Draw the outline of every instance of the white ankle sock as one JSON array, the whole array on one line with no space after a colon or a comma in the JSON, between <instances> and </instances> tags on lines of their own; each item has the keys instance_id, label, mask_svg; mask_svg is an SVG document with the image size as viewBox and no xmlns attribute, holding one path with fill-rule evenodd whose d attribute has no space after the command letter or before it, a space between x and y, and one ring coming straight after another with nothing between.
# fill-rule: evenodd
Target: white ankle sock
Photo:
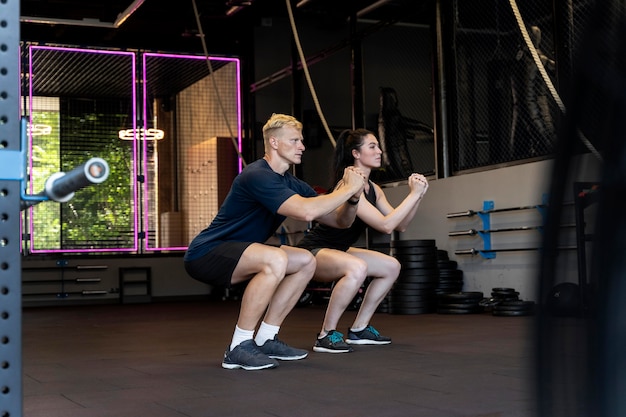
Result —
<instances>
[{"instance_id":1,"label":"white ankle sock","mask_svg":"<svg viewBox=\"0 0 626 417\"><path fill-rule=\"evenodd\" d=\"M242 342L247 340L251 340L252 339L254 334L254 330L246 330L242 329L237 326L235 326L235 330L233 336L230 347L230 351L231 350L233 349Z\"/></svg>"},{"instance_id":2,"label":"white ankle sock","mask_svg":"<svg viewBox=\"0 0 626 417\"><path fill-rule=\"evenodd\" d=\"M255 337L255 341L258 346L262 346L267 340L275 339L274 338L280 330L280 326L271 325L266 323L263 321L260 326Z\"/></svg>"}]
</instances>

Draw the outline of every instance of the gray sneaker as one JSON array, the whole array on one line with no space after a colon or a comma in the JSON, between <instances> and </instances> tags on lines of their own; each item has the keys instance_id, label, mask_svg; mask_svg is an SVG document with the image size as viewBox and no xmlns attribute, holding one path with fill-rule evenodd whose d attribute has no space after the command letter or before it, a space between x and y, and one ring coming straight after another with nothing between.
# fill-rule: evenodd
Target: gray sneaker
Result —
<instances>
[{"instance_id":1,"label":"gray sneaker","mask_svg":"<svg viewBox=\"0 0 626 417\"><path fill-rule=\"evenodd\" d=\"M240 368L246 370L258 370L277 367L279 363L274 359L270 358L259 349L254 340L250 339L241 343L231 350L227 349L224 355L224 359L221 366L226 369L236 369Z\"/></svg>"},{"instance_id":2,"label":"gray sneaker","mask_svg":"<svg viewBox=\"0 0 626 417\"><path fill-rule=\"evenodd\" d=\"M317 352L332 353L348 353L353 351L353 348L344 342L343 334L335 330L330 330L326 336L320 339L318 334L313 350Z\"/></svg>"},{"instance_id":3,"label":"gray sneaker","mask_svg":"<svg viewBox=\"0 0 626 417\"><path fill-rule=\"evenodd\" d=\"M265 354L270 358L287 361L299 360L307 357L308 351L291 347L285 343L279 340L277 336L273 338L275 339L267 340L263 345L259 346L259 350Z\"/></svg>"}]
</instances>

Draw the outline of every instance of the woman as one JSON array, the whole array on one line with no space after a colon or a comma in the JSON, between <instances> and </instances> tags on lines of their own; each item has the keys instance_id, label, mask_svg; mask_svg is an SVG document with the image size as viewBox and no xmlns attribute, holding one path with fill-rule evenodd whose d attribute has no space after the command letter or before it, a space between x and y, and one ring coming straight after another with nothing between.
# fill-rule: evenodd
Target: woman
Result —
<instances>
[{"instance_id":1,"label":"woman","mask_svg":"<svg viewBox=\"0 0 626 417\"><path fill-rule=\"evenodd\" d=\"M346 167L353 166L366 176L366 186L358 199L353 196L348 202L357 206L357 216L353 224L347 229L340 229L321 224L317 225L296 245L311 251L316 256L317 266L312 280L334 284L321 330L312 349L317 352L337 353L352 352L350 344L390 344L392 339L381 335L370 323L374 313L395 282L400 272L400 264L394 257L375 251L352 247L368 226L387 235L395 231L404 231L414 217L420 201L428 188L428 183L425 177L419 174L412 174L408 179L409 193L395 209L388 201L381 187L369 180L371 171L381 166L382 151L374 134L366 129L344 130L338 138L334 156L335 184L341 178L341 174ZM339 319L368 277L371 279L355 320L349 329L346 341L336 329Z\"/></svg>"}]
</instances>

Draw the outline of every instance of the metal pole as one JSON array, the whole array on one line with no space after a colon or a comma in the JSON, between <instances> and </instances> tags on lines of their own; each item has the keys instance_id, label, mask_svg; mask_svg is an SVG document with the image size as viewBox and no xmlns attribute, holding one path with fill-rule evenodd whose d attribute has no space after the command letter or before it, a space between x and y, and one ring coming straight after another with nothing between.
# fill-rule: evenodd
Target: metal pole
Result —
<instances>
[{"instance_id":1,"label":"metal pole","mask_svg":"<svg viewBox=\"0 0 626 417\"><path fill-rule=\"evenodd\" d=\"M0 50L0 232L0 416L22 417L23 407L21 326L22 322L21 305L20 210L20 181L23 175L20 148L20 93L19 52L20 26L19 18L20 12L20 0L7 0L0 3Z\"/></svg>"},{"instance_id":2,"label":"metal pole","mask_svg":"<svg viewBox=\"0 0 626 417\"><path fill-rule=\"evenodd\" d=\"M353 10L350 17L349 25L350 29L351 61L350 65L352 85L352 125L353 129L366 127L364 105L362 47L362 42L360 38L356 37L357 29L357 20L356 11Z\"/></svg>"},{"instance_id":3,"label":"metal pole","mask_svg":"<svg viewBox=\"0 0 626 417\"><path fill-rule=\"evenodd\" d=\"M447 93L446 76L445 59L446 51L444 47L443 13L441 1L436 1L435 22L435 27L436 57L437 62L436 69L436 99L435 108L438 114L438 120L436 124L438 131L436 135L437 145L436 149L437 153L437 163L436 174L438 178L446 178L450 176L450 156L447 105Z\"/></svg>"}]
</instances>

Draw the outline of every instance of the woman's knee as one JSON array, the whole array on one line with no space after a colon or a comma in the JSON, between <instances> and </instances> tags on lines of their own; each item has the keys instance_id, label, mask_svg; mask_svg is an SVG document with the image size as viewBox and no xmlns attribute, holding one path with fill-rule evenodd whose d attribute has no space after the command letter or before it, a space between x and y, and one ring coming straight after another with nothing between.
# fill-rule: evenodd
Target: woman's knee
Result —
<instances>
[{"instance_id":1,"label":"woman's knee","mask_svg":"<svg viewBox=\"0 0 626 417\"><path fill-rule=\"evenodd\" d=\"M296 264L296 269L308 269L314 271L316 267L316 259L314 255L309 251L303 249L295 252Z\"/></svg>"},{"instance_id":2,"label":"woman's knee","mask_svg":"<svg viewBox=\"0 0 626 417\"><path fill-rule=\"evenodd\" d=\"M390 276L394 279L395 279L399 276L401 269L401 263L395 258L390 256L388 260L389 260L389 264L388 269Z\"/></svg>"},{"instance_id":3,"label":"woman's knee","mask_svg":"<svg viewBox=\"0 0 626 417\"><path fill-rule=\"evenodd\" d=\"M307 251L306 250L306 254L303 258L303 261L301 270L305 270L310 274L307 274L311 277L312 277L316 269L317 265L317 261L315 257L311 252Z\"/></svg>"},{"instance_id":4,"label":"woman's knee","mask_svg":"<svg viewBox=\"0 0 626 417\"><path fill-rule=\"evenodd\" d=\"M367 263L363 260L359 258L356 258L347 263L346 268L346 276L359 281L362 282L367 278L368 271L368 267Z\"/></svg>"},{"instance_id":5,"label":"woman's knee","mask_svg":"<svg viewBox=\"0 0 626 417\"><path fill-rule=\"evenodd\" d=\"M376 278L386 279L395 281L398 277L401 271L401 263L395 258L391 256L387 256L382 259L379 259L377 263L377 270L372 275Z\"/></svg>"}]
</instances>

